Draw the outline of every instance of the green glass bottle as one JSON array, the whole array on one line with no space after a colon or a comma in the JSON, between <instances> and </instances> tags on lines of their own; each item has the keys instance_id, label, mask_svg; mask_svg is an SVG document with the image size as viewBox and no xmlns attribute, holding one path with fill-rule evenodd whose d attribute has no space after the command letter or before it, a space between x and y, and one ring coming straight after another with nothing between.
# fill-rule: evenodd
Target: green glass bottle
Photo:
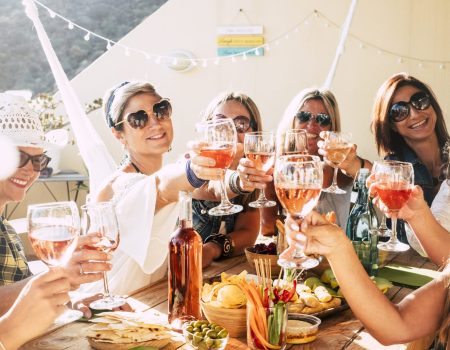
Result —
<instances>
[{"instance_id":1,"label":"green glass bottle","mask_svg":"<svg viewBox=\"0 0 450 350\"><path fill-rule=\"evenodd\" d=\"M378 252L377 248L378 240L378 219L372 203L368 195L368 190L366 186L366 181L369 175L369 169L362 168L359 172L355 186L358 190L358 194L357 199L350 213L346 227L346 233L348 237L352 242L359 259L366 271L371 276L376 276L378 268Z\"/></svg>"}]
</instances>

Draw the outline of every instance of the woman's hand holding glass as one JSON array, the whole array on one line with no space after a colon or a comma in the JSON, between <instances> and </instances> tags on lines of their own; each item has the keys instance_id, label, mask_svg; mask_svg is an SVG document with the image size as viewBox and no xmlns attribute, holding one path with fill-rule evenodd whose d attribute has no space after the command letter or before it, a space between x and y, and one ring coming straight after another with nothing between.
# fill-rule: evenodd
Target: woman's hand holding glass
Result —
<instances>
[{"instance_id":1,"label":"woman's hand holding glass","mask_svg":"<svg viewBox=\"0 0 450 350\"><path fill-rule=\"evenodd\" d=\"M307 155L296 155L294 160L292 156L282 156L277 159L274 171L274 180L276 193L279 200L284 209L296 220L301 220L313 210L317 203L319 198L323 180L323 172L322 163L319 157ZM312 268L318 265L319 261L315 258L306 256L302 249L297 249L295 245L290 245L285 251L281 253L278 262L279 265L285 268L300 268L307 269ZM291 243L288 236L288 243Z\"/></svg>"},{"instance_id":2,"label":"woman's hand holding glass","mask_svg":"<svg viewBox=\"0 0 450 350\"><path fill-rule=\"evenodd\" d=\"M266 171L257 169L255 165L254 161L246 158L241 158L239 165L237 169L239 176L240 186L244 191L251 192L257 189L264 190L267 186L267 184L273 181L273 176L271 175L273 172L273 168Z\"/></svg>"}]
</instances>

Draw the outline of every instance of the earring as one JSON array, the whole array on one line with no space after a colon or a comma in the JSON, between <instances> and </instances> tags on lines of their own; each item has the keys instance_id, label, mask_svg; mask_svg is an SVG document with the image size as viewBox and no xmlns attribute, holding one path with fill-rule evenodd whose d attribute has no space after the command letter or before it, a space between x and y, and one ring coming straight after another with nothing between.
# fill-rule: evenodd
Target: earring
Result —
<instances>
[{"instance_id":1,"label":"earring","mask_svg":"<svg viewBox=\"0 0 450 350\"><path fill-rule=\"evenodd\" d=\"M172 150L172 146L170 145L167 152L170 152Z\"/></svg>"}]
</instances>

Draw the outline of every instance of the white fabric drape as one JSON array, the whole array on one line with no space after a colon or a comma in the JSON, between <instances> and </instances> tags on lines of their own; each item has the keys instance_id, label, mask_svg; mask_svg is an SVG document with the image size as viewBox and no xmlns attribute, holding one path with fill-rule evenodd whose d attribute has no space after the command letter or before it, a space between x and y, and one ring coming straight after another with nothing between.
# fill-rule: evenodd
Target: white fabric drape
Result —
<instances>
[{"instance_id":1,"label":"white fabric drape","mask_svg":"<svg viewBox=\"0 0 450 350\"><path fill-rule=\"evenodd\" d=\"M85 112L78 99L62 67L40 20L36 6L32 0L23 0L27 16L31 19L33 23L53 74L73 130L81 156L89 172L90 186L90 191L96 191L106 178L110 176L115 170L117 166L100 137L87 117Z\"/></svg>"}]
</instances>

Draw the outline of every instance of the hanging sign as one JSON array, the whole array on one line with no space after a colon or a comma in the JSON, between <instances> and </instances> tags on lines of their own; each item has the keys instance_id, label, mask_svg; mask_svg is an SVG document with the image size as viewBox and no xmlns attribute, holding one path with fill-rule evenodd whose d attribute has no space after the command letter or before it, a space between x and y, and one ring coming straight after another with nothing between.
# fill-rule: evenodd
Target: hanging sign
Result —
<instances>
[{"instance_id":1,"label":"hanging sign","mask_svg":"<svg viewBox=\"0 0 450 350\"><path fill-rule=\"evenodd\" d=\"M264 49L260 46L263 46L265 42L263 34L263 26L221 26L217 28L217 56L224 56L244 54L247 56L264 56Z\"/></svg>"}]
</instances>

